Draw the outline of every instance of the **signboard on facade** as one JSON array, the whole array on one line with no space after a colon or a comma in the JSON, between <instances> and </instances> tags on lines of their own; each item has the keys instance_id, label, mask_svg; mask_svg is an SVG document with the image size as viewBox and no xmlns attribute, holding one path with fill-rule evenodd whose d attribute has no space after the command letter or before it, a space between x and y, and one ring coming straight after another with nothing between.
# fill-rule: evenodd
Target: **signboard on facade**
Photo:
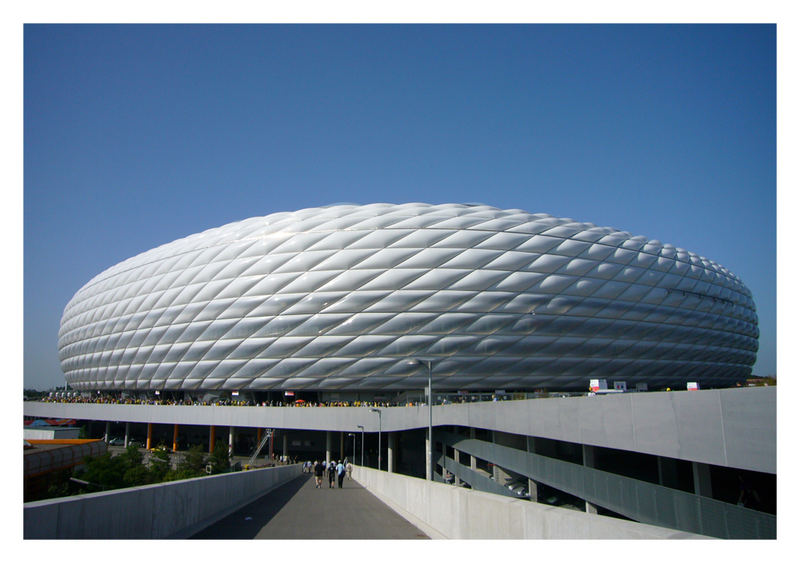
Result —
<instances>
[{"instance_id":1,"label":"signboard on facade","mask_svg":"<svg viewBox=\"0 0 800 563\"><path fill-rule=\"evenodd\" d=\"M590 379L590 390L594 392L601 390L607 390L607 383L605 379Z\"/></svg>"}]
</instances>

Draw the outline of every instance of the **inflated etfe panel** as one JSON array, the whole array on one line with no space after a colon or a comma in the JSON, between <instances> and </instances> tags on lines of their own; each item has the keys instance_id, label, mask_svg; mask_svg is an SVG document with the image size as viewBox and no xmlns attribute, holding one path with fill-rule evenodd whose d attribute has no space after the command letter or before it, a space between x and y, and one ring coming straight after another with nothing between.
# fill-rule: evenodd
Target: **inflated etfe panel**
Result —
<instances>
[{"instance_id":1,"label":"inflated etfe panel","mask_svg":"<svg viewBox=\"0 0 800 563\"><path fill-rule=\"evenodd\" d=\"M757 353L757 319L751 294L738 278L718 264L683 249L618 230L546 215L474 205L407 204L339 205L257 217L219 227L166 244L122 262L99 274L76 293L64 311L59 337L60 359L67 381L74 389L387 390L418 389L427 384L427 366L409 361L415 358L431 359L436 389L587 389L591 378L649 383L650 388L697 380L703 386L726 385L748 376Z\"/></svg>"}]
</instances>

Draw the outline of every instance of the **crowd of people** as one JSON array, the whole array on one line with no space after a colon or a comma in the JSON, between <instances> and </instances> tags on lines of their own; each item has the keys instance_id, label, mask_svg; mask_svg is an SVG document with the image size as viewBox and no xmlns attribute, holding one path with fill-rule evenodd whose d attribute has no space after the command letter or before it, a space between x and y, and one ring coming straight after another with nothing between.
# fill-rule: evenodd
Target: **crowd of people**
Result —
<instances>
[{"instance_id":1,"label":"crowd of people","mask_svg":"<svg viewBox=\"0 0 800 563\"><path fill-rule=\"evenodd\" d=\"M42 398L42 402L75 403L114 404L149 405L183 405L187 406L196 405L202 405L209 406L213 405L230 406L255 406L254 402L241 400L221 399L213 401L203 401L190 399L178 400L166 398L148 398L120 397L108 395L88 395L84 396L76 393L70 395L62 394L51 394Z\"/></svg>"},{"instance_id":2,"label":"crowd of people","mask_svg":"<svg viewBox=\"0 0 800 563\"><path fill-rule=\"evenodd\" d=\"M323 401L315 402L302 400L294 401L265 401L259 402L248 400L238 400L225 398L215 399L211 401L205 400L191 399L175 400L177 399L151 397L143 398L126 397L100 394L96 395L85 395L78 393L52 393L40 399L44 402L70 403L119 404L142 405L202 406L250 406L273 407L377 407L386 408L400 406L419 406L425 403L405 402L373 401Z\"/></svg>"},{"instance_id":3,"label":"crowd of people","mask_svg":"<svg viewBox=\"0 0 800 563\"><path fill-rule=\"evenodd\" d=\"M307 461L303 464L303 472L315 475L315 488L322 488L323 480L327 475L329 488L334 488L334 483L338 483L338 488L343 488L343 483L345 475L349 481L352 479L352 465L347 458L341 461L313 461L315 462Z\"/></svg>"}]
</instances>

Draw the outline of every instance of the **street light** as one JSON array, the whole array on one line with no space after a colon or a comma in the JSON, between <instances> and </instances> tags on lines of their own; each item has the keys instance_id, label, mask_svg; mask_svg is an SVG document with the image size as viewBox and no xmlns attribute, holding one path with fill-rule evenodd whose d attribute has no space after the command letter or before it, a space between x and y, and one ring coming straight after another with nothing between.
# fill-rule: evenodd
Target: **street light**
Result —
<instances>
[{"instance_id":1,"label":"street light","mask_svg":"<svg viewBox=\"0 0 800 563\"><path fill-rule=\"evenodd\" d=\"M364 465L364 426L362 425L357 425L358 428L361 429L362 439L362 444L361 463L361 467L365 466ZM354 457L355 459L355 455L354 453Z\"/></svg>"},{"instance_id":2,"label":"street light","mask_svg":"<svg viewBox=\"0 0 800 563\"><path fill-rule=\"evenodd\" d=\"M354 463L355 462L356 444L356 437L355 433L348 433L348 436L352 436L353 438L353 458L352 462Z\"/></svg>"},{"instance_id":3,"label":"street light","mask_svg":"<svg viewBox=\"0 0 800 563\"><path fill-rule=\"evenodd\" d=\"M428 371L428 399L429 413L428 436L428 441L426 455L426 480L432 480L432 465L433 461L432 448L432 404L433 400L432 391L432 359L414 359L408 362L411 365L427 365Z\"/></svg>"},{"instance_id":4,"label":"street light","mask_svg":"<svg viewBox=\"0 0 800 563\"><path fill-rule=\"evenodd\" d=\"M378 413L379 419L379 433L378 456L378 470L382 469L381 468L381 431L382 427L381 416L381 410L376 408L371 408L370 411Z\"/></svg>"}]
</instances>

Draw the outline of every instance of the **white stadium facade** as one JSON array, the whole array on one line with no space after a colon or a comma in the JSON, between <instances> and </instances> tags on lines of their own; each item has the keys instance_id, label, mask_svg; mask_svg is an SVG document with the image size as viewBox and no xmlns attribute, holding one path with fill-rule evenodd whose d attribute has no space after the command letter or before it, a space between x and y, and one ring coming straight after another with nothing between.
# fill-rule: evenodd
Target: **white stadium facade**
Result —
<instances>
[{"instance_id":1,"label":"white stadium facade","mask_svg":"<svg viewBox=\"0 0 800 563\"><path fill-rule=\"evenodd\" d=\"M424 388L428 369L412 358L432 359L433 387L442 390L586 390L591 379L619 380L656 389L696 382L703 388L730 386L749 377L758 346L757 316L751 294L738 278L719 264L683 249L618 230L546 215L479 205L402 204L340 205L255 217L189 236L135 256L100 273L77 292L64 310L58 346L66 381L74 390L171 391L330 391L389 392Z\"/></svg>"}]
</instances>

